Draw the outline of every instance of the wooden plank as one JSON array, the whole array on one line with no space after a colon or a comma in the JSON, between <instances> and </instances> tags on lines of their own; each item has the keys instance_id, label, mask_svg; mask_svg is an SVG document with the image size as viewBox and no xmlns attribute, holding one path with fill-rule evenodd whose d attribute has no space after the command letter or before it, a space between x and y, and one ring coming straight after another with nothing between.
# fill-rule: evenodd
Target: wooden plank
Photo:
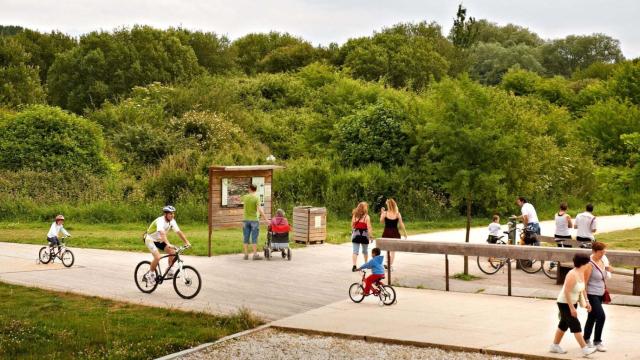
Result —
<instances>
[{"instance_id":1,"label":"wooden plank","mask_svg":"<svg viewBox=\"0 0 640 360\"><path fill-rule=\"evenodd\" d=\"M488 256L505 257L513 259L530 258L534 258L539 260L572 261L574 254L579 253L590 255L592 250L588 249L547 247L535 246L509 245L479 244L438 242L429 242L410 240L386 239L382 238L376 240L377 246L382 250L421 253L441 254L475 256ZM640 252L613 250L607 250L607 256L611 264L616 265L640 266Z\"/></svg>"}]
</instances>

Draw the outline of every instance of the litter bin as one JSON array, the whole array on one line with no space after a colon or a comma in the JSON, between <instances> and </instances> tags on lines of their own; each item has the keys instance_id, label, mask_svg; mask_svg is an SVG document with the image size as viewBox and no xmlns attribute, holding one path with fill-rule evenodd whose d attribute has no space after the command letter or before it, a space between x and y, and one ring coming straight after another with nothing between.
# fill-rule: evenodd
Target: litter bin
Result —
<instances>
[{"instance_id":1,"label":"litter bin","mask_svg":"<svg viewBox=\"0 0 640 360\"><path fill-rule=\"evenodd\" d=\"M322 207L302 206L293 208L293 238L296 243L313 244L323 243L326 239L326 208Z\"/></svg>"}]
</instances>

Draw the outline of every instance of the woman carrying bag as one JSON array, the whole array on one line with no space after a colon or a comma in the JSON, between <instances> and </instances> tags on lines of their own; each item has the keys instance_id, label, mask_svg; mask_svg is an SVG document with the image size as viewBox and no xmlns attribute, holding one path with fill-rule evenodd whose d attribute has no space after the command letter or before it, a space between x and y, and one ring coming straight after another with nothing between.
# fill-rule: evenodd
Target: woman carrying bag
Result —
<instances>
[{"instance_id":1,"label":"woman carrying bag","mask_svg":"<svg viewBox=\"0 0 640 360\"><path fill-rule=\"evenodd\" d=\"M592 254L590 258L590 263L586 265L585 274L585 280L588 300L593 310L589 314L585 325L584 338L587 343L594 346L598 351L605 352L606 349L602 341L602 332L606 316L602 305L610 303L611 299L606 286L607 269L603 258L605 254L606 244L599 242L594 242L592 246ZM595 330L593 343L591 343L590 338L595 325Z\"/></svg>"}]
</instances>

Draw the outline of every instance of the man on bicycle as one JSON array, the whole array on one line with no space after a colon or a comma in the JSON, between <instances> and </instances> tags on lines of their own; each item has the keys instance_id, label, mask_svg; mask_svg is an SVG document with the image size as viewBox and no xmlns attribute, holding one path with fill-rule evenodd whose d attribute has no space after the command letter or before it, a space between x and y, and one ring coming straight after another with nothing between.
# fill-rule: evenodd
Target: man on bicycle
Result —
<instances>
[{"instance_id":1,"label":"man on bicycle","mask_svg":"<svg viewBox=\"0 0 640 360\"><path fill-rule=\"evenodd\" d=\"M517 219L521 219L524 225L525 235L525 243L528 245L539 245L539 242L537 240L529 242L527 235L529 235L526 233L540 235L541 231L539 222L536 211L533 205L527 201L524 197L517 197L516 204L521 207L521 214Z\"/></svg>"},{"instance_id":2,"label":"man on bicycle","mask_svg":"<svg viewBox=\"0 0 640 360\"><path fill-rule=\"evenodd\" d=\"M58 236L61 232L66 236L71 236L63 226L65 220L64 216L60 214L55 217L55 221L53 222L47 235L47 240L51 249L55 246L61 246L59 241Z\"/></svg>"},{"instance_id":3,"label":"man on bicycle","mask_svg":"<svg viewBox=\"0 0 640 360\"><path fill-rule=\"evenodd\" d=\"M172 255L176 253L174 246L168 240L167 234L169 230L173 230L180 238L187 247L191 245L184 234L180 229L174 217L176 211L175 207L168 205L163 208L164 215L159 217L152 222L145 233L145 244L151 252L154 258L151 263L151 270L146 276L147 281L155 281L154 275L161 256L158 250L164 250L167 254ZM169 256L169 269L174 264L176 256ZM170 269L165 278L169 278L173 277L173 271Z\"/></svg>"}]
</instances>

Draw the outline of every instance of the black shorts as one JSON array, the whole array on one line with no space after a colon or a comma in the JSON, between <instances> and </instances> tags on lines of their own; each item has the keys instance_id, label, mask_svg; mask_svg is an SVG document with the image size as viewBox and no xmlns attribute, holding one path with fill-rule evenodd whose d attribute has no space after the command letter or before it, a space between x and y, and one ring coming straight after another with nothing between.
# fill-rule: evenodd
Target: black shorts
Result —
<instances>
[{"instance_id":1,"label":"black shorts","mask_svg":"<svg viewBox=\"0 0 640 360\"><path fill-rule=\"evenodd\" d=\"M159 250L163 250L163 252L166 246L166 243L162 242L155 242L154 240L154 244Z\"/></svg>"},{"instance_id":2,"label":"black shorts","mask_svg":"<svg viewBox=\"0 0 640 360\"><path fill-rule=\"evenodd\" d=\"M558 327L561 331L566 332L568 328L573 333L579 333L582 331L580 322L577 317L572 317L570 310L569 305L565 303L557 303L559 310L560 315L560 319ZM577 303L573 306L577 308Z\"/></svg>"},{"instance_id":3,"label":"black shorts","mask_svg":"<svg viewBox=\"0 0 640 360\"><path fill-rule=\"evenodd\" d=\"M53 237L47 238L47 242L48 241L50 246L59 246L60 244L59 240L57 236L55 236Z\"/></svg>"}]
</instances>

